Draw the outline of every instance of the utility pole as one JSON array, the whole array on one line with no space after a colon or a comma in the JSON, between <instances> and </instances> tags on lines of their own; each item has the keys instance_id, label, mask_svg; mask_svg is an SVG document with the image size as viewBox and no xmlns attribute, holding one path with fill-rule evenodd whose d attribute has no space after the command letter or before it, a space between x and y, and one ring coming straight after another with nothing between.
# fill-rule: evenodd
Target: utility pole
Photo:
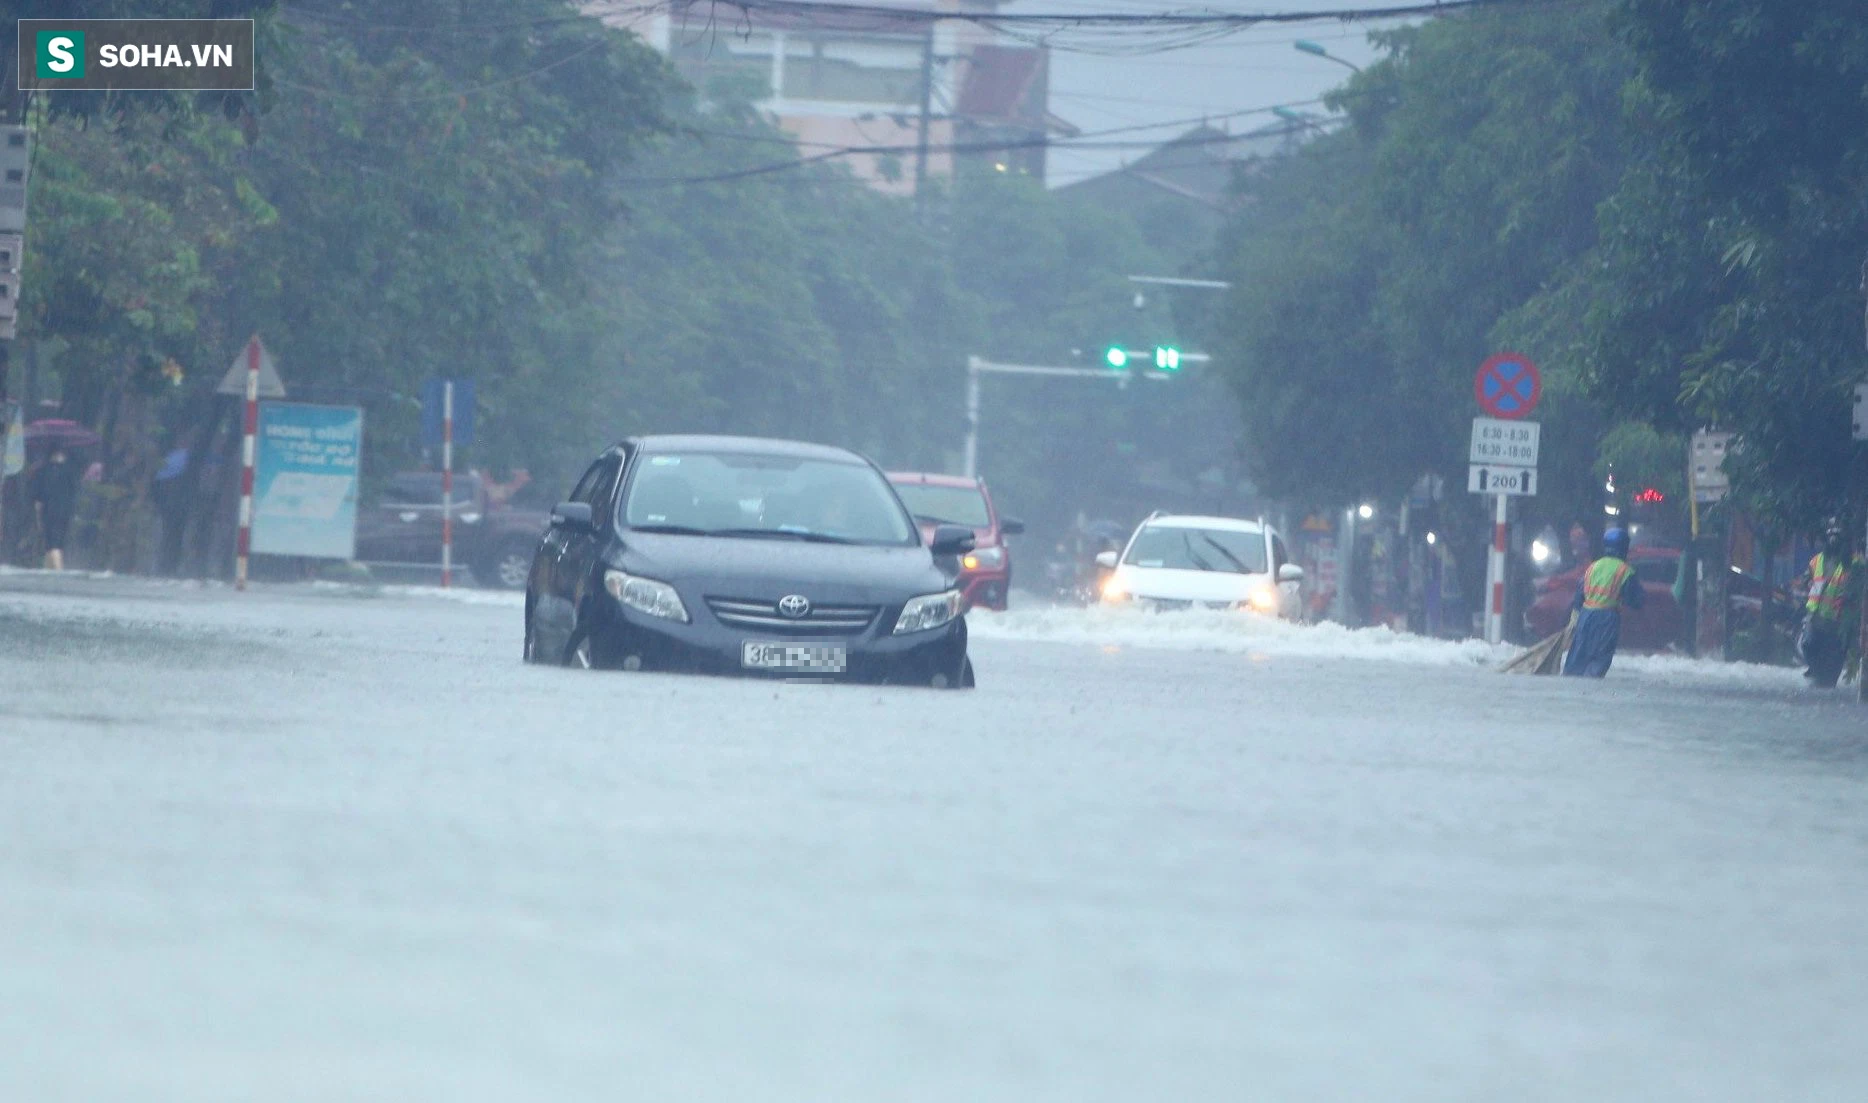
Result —
<instances>
[{"instance_id":1,"label":"utility pole","mask_svg":"<svg viewBox=\"0 0 1868 1103\"><path fill-rule=\"evenodd\" d=\"M923 48L916 159L914 183L914 197L917 215L924 216L926 209L925 191L928 169L934 57L935 24L930 22L927 27Z\"/></svg>"},{"instance_id":2,"label":"utility pole","mask_svg":"<svg viewBox=\"0 0 1868 1103\"><path fill-rule=\"evenodd\" d=\"M1858 609L1858 620L1860 624L1857 652L1860 665L1857 677L1858 701L1868 705L1868 616ZM1861 272L1860 290L1864 298L1864 342L1868 345L1868 260L1864 260ZM1868 526L1864 528L1864 554L1868 554Z\"/></svg>"},{"instance_id":3,"label":"utility pole","mask_svg":"<svg viewBox=\"0 0 1868 1103\"><path fill-rule=\"evenodd\" d=\"M27 124L26 97L22 94L13 99L18 108L18 124L0 126L0 457L13 453L14 460L20 460L17 441L13 449L7 449L7 438L16 420L23 425L24 418L10 417L10 355L15 338L20 291L31 155L30 131ZM0 512L4 511L4 490L7 477L20 475L5 458L0 458ZM4 558L3 525L0 525L0 558Z\"/></svg>"}]
</instances>

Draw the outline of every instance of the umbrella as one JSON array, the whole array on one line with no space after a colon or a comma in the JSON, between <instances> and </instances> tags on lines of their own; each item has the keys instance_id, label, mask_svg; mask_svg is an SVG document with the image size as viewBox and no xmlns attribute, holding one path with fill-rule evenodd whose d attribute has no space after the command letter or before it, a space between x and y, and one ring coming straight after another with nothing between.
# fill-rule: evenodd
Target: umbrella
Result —
<instances>
[{"instance_id":1,"label":"umbrella","mask_svg":"<svg viewBox=\"0 0 1868 1103\"><path fill-rule=\"evenodd\" d=\"M69 449L95 446L101 441L96 433L73 421L62 419L43 419L26 424L23 435L27 443L37 449L48 449L59 447Z\"/></svg>"}]
</instances>

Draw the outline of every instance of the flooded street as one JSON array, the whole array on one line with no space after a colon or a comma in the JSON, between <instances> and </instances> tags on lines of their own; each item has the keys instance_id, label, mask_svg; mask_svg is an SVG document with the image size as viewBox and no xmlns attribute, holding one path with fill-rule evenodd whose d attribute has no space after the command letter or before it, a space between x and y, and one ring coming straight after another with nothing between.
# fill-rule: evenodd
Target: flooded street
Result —
<instances>
[{"instance_id":1,"label":"flooded street","mask_svg":"<svg viewBox=\"0 0 1868 1103\"><path fill-rule=\"evenodd\" d=\"M4 1098L266 1099L1840 1099L1867 1093L1868 729L1851 696L1805 694L1792 673L1634 659L1604 683L1499 677L1457 646L1344 633L1035 611L974 618L974 694L537 669L520 665L517 597L472 592L211 588L19 574L0 578L0 1090Z\"/></svg>"}]
</instances>

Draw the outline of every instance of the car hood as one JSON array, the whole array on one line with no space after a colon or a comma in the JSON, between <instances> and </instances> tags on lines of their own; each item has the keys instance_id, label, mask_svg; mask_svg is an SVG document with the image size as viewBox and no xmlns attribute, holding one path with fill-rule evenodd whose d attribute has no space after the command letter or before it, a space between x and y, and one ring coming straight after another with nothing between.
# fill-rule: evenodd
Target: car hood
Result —
<instances>
[{"instance_id":1,"label":"car hood","mask_svg":"<svg viewBox=\"0 0 1868 1103\"><path fill-rule=\"evenodd\" d=\"M797 592L815 601L897 601L950 588L953 576L939 569L925 546L891 547L813 543L788 539L699 537L661 534L629 534L608 560L622 570L665 581L712 596L774 599Z\"/></svg>"},{"instance_id":2,"label":"car hood","mask_svg":"<svg viewBox=\"0 0 1868 1103\"><path fill-rule=\"evenodd\" d=\"M1244 601L1256 589L1268 583L1271 577L1265 573L1250 574L1166 568L1141 568L1124 565L1118 567L1115 578L1131 597L1194 601Z\"/></svg>"}]
</instances>

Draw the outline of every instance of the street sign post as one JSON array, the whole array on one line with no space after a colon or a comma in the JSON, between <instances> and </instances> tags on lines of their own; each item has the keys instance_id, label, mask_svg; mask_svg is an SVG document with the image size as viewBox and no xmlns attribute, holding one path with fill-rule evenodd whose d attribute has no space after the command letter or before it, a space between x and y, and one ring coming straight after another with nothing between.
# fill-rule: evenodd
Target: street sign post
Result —
<instances>
[{"instance_id":1,"label":"street sign post","mask_svg":"<svg viewBox=\"0 0 1868 1103\"><path fill-rule=\"evenodd\" d=\"M1734 435L1730 432L1702 430L1694 432L1691 438L1688 471L1693 503L1710 504L1721 501L1729 492L1730 480L1724 469L1725 459L1731 447Z\"/></svg>"},{"instance_id":2,"label":"street sign post","mask_svg":"<svg viewBox=\"0 0 1868 1103\"><path fill-rule=\"evenodd\" d=\"M1533 385L1516 407L1499 399L1488 403L1482 385L1488 370L1480 369L1479 403L1488 410L1505 411L1517 409L1515 417L1475 417L1470 440L1469 490L1494 497L1494 528L1492 545L1488 553L1486 641L1495 644L1503 642L1509 514L1509 497L1534 495L1541 429L1540 423L1516 420L1535 405L1538 387ZM1521 364L1535 384L1535 368L1520 357ZM1489 368L1501 358L1486 361Z\"/></svg>"},{"instance_id":3,"label":"street sign post","mask_svg":"<svg viewBox=\"0 0 1868 1103\"><path fill-rule=\"evenodd\" d=\"M443 446L445 414L445 387L451 383L453 392L453 413L452 444L466 448L474 443L477 403L474 381L470 379L450 379L430 378L423 383L421 400L422 406L421 428L423 447L438 450Z\"/></svg>"},{"instance_id":4,"label":"street sign post","mask_svg":"<svg viewBox=\"0 0 1868 1103\"><path fill-rule=\"evenodd\" d=\"M1541 423L1479 417L1474 419L1469 454L1469 463L1529 467L1537 466L1541 431Z\"/></svg>"},{"instance_id":5,"label":"street sign post","mask_svg":"<svg viewBox=\"0 0 1868 1103\"><path fill-rule=\"evenodd\" d=\"M237 357L217 387L218 394L240 397L246 395L249 370L256 372L255 397L267 399L281 399L286 397L286 392L272 357L255 335Z\"/></svg>"},{"instance_id":6,"label":"street sign post","mask_svg":"<svg viewBox=\"0 0 1868 1103\"><path fill-rule=\"evenodd\" d=\"M1475 464L1469 468L1469 492L1510 496L1534 496L1536 492L1536 468L1491 466Z\"/></svg>"},{"instance_id":7,"label":"street sign post","mask_svg":"<svg viewBox=\"0 0 1868 1103\"><path fill-rule=\"evenodd\" d=\"M1516 419L1528 416L1541 399L1541 373L1528 358L1515 353L1500 353L1487 359L1476 373L1474 387L1476 400L1485 412L1497 418Z\"/></svg>"}]
</instances>

